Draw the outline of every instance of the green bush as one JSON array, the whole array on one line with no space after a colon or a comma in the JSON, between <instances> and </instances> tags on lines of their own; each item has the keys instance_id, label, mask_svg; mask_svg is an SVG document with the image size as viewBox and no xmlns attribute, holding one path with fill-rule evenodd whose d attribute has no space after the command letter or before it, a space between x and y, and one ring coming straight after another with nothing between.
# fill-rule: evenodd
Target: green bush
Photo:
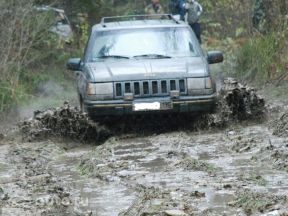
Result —
<instances>
[{"instance_id":1,"label":"green bush","mask_svg":"<svg viewBox=\"0 0 288 216\"><path fill-rule=\"evenodd\" d=\"M283 73L284 67L279 54L285 45L285 41L280 33L272 32L264 36L262 35L248 39L236 52L236 63L235 67L236 77L242 80L253 82L261 83L270 79L274 79Z\"/></svg>"},{"instance_id":2,"label":"green bush","mask_svg":"<svg viewBox=\"0 0 288 216\"><path fill-rule=\"evenodd\" d=\"M51 80L55 81L60 84L64 83L66 78L70 76L65 75L65 61L75 52L79 50L73 47L68 48L58 35L50 32L50 28L55 22L54 12L42 13L37 11L33 5L33 0L23 0L19 3L15 0L8 1L0 2L0 19L3 20L0 24L0 78L0 112L7 110L12 106L28 99L35 94L40 85Z\"/></svg>"}]
</instances>

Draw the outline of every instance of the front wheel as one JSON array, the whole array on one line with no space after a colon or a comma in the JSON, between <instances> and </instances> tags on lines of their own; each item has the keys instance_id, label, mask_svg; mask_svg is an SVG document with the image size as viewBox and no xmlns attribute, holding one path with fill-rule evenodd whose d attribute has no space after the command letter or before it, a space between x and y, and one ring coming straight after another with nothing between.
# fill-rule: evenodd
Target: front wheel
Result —
<instances>
[{"instance_id":1,"label":"front wheel","mask_svg":"<svg viewBox=\"0 0 288 216\"><path fill-rule=\"evenodd\" d=\"M83 99L79 94L79 99L80 109L81 113L87 113L87 109L84 103Z\"/></svg>"}]
</instances>

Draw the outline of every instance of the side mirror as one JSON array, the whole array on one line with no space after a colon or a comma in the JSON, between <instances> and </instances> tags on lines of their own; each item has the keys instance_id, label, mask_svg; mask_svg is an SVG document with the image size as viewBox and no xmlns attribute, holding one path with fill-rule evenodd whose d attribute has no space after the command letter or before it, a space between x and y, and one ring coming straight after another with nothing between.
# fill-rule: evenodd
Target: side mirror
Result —
<instances>
[{"instance_id":1,"label":"side mirror","mask_svg":"<svg viewBox=\"0 0 288 216\"><path fill-rule=\"evenodd\" d=\"M79 58L70 58L67 62L66 67L68 70L77 71L81 70L80 65L81 67L81 59Z\"/></svg>"},{"instance_id":2,"label":"side mirror","mask_svg":"<svg viewBox=\"0 0 288 216\"><path fill-rule=\"evenodd\" d=\"M223 62L224 59L223 54L221 51L209 51L207 55L207 60L209 64L213 64Z\"/></svg>"}]
</instances>

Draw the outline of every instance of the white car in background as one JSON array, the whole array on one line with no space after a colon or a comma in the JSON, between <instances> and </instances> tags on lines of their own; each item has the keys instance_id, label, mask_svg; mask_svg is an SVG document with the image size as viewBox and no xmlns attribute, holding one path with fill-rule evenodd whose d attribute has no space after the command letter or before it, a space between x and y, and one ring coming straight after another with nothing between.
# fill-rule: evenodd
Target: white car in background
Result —
<instances>
[{"instance_id":1,"label":"white car in background","mask_svg":"<svg viewBox=\"0 0 288 216\"><path fill-rule=\"evenodd\" d=\"M55 20L54 24L50 27L50 31L58 35L62 41L64 41L67 43L71 43L73 38L73 33L71 25L68 18L67 17L64 10L48 6L40 6L36 7L36 10L42 12L54 12L55 16Z\"/></svg>"}]
</instances>

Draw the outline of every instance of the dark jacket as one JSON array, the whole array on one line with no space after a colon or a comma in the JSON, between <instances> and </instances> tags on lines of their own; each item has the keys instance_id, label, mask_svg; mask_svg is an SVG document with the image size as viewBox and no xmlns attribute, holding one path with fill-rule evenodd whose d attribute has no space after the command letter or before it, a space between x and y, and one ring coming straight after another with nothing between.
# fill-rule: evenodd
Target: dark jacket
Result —
<instances>
[{"instance_id":1,"label":"dark jacket","mask_svg":"<svg viewBox=\"0 0 288 216\"><path fill-rule=\"evenodd\" d=\"M170 12L173 15L180 15L181 20L184 20L185 18L185 14L186 12L184 7L185 1L186 0L170 0L169 6Z\"/></svg>"}]
</instances>

